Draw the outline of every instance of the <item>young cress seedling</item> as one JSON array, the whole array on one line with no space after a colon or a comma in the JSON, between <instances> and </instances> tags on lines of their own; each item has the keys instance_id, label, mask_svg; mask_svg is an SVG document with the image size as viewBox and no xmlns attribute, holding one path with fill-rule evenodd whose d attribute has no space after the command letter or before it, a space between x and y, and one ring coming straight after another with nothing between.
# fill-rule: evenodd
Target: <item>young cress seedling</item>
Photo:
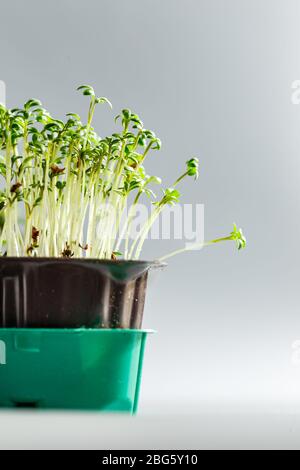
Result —
<instances>
[{"instance_id":1,"label":"young cress seedling","mask_svg":"<svg viewBox=\"0 0 300 470\"><path fill-rule=\"evenodd\" d=\"M8 109L0 103L0 174L4 179L4 188L0 193L0 219L3 223L0 239L0 248L2 256L84 257L106 259L115 259L123 254L118 250L124 244L124 259L138 259L149 230L165 206L178 203L180 196L177 186L187 176L198 177L198 159L192 158L186 162L186 169L169 188L165 189L160 200L156 201L151 185L161 185L160 178L148 175L145 170L144 162L149 153L161 149L161 142L152 131L145 129L138 115L124 108L114 121L121 123L121 131L101 139L92 126L95 109L98 104L112 105L106 98L96 96L92 86L82 85L77 89L90 98L87 122L83 124L79 115L72 113L67 114L64 121L53 118L42 106L40 101L31 98L22 108ZM136 214L137 206L143 196L147 196L155 207L134 241L130 241L130 230ZM236 241L238 249L244 248L246 242L242 233L234 224L234 230L229 236L207 242L200 246L209 245L226 240ZM131 202L125 222L121 228L122 217L130 197ZM201 247L197 245L166 255L164 259L186 250ZM24 228L20 221L21 212L25 213Z\"/></svg>"}]
</instances>

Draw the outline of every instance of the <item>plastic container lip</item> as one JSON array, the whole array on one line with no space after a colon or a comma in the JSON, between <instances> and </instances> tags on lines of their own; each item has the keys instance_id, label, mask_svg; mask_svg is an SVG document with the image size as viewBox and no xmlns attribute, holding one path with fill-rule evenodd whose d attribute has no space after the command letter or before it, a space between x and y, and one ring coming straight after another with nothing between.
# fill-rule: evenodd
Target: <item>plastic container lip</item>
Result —
<instances>
[{"instance_id":1,"label":"plastic container lip","mask_svg":"<svg viewBox=\"0 0 300 470\"><path fill-rule=\"evenodd\" d=\"M118 265L126 264L143 265L147 265L152 268L161 268L167 266L167 263L163 262L159 260L126 260L122 259L114 260L107 259L89 258L78 258L74 257L70 258L56 257L28 257L6 256L4 257L0 257L0 262L6 260L28 262L37 262L44 261L57 261L71 263L93 263L97 264Z\"/></svg>"},{"instance_id":2,"label":"plastic container lip","mask_svg":"<svg viewBox=\"0 0 300 470\"><path fill-rule=\"evenodd\" d=\"M118 328L104 328L100 329L92 328L22 328L14 327L12 328L0 328L0 338L1 336L1 332L20 333L47 333L71 334L78 333L84 333L86 332L90 334L106 334L109 332L114 334L121 333L137 334L138 333L155 334L157 330L149 329L140 329Z\"/></svg>"}]
</instances>

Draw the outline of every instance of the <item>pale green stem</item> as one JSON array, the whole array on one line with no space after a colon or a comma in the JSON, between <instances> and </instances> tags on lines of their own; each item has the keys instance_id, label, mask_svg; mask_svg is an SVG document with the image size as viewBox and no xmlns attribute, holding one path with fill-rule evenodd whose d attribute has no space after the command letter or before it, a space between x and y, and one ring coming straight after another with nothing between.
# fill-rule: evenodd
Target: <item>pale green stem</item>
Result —
<instances>
[{"instance_id":1,"label":"pale green stem","mask_svg":"<svg viewBox=\"0 0 300 470\"><path fill-rule=\"evenodd\" d=\"M224 241L228 241L232 240L232 239L229 235L228 237L224 237L206 242L201 243L191 244L188 245L183 248L176 250L170 253L159 258L159 261L165 261L165 260L182 253L189 251L196 251L201 249L204 247L208 246Z\"/></svg>"}]
</instances>

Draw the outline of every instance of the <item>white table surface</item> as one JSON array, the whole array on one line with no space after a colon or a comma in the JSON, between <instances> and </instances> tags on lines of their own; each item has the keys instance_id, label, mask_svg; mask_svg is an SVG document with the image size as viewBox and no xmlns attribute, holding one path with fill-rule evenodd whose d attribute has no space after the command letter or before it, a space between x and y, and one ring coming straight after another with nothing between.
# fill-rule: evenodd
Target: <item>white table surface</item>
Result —
<instances>
[{"instance_id":1,"label":"white table surface","mask_svg":"<svg viewBox=\"0 0 300 470\"><path fill-rule=\"evenodd\" d=\"M120 449L124 450L133 449L279 449L300 449L300 410L292 407L260 406L218 406L213 404L182 410L174 408L161 410L157 407L150 408L134 417L118 415L107 415L99 413L23 411L0 411L0 449Z\"/></svg>"}]
</instances>

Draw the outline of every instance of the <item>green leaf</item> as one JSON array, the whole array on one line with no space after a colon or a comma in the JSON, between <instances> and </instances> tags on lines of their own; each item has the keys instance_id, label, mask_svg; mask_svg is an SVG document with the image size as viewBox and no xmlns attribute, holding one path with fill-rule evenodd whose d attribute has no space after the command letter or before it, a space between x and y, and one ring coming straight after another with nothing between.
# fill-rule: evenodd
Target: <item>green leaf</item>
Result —
<instances>
[{"instance_id":1,"label":"green leaf","mask_svg":"<svg viewBox=\"0 0 300 470\"><path fill-rule=\"evenodd\" d=\"M243 234L242 229L238 229L236 224L234 222L233 226L233 230L230 235L230 238L236 242L236 247L237 245L238 250L240 250L246 247L246 239L244 235Z\"/></svg>"},{"instance_id":2,"label":"green leaf","mask_svg":"<svg viewBox=\"0 0 300 470\"><path fill-rule=\"evenodd\" d=\"M94 88L88 85L82 85L77 88L77 91L82 91L83 95L88 96L95 96Z\"/></svg>"},{"instance_id":3,"label":"green leaf","mask_svg":"<svg viewBox=\"0 0 300 470\"><path fill-rule=\"evenodd\" d=\"M31 99L29 100L24 104L24 108L27 110L31 109L35 107L39 107L43 104L38 100L35 99Z\"/></svg>"},{"instance_id":4,"label":"green leaf","mask_svg":"<svg viewBox=\"0 0 300 470\"><path fill-rule=\"evenodd\" d=\"M187 174L190 176L195 176L195 179L199 178L198 177L198 168L199 162L197 158L191 158L186 162L187 166Z\"/></svg>"},{"instance_id":5,"label":"green leaf","mask_svg":"<svg viewBox=\"0 0 300 470\"><path fill-rule=\"evenodd\" d=\"M131 111L128 109L123 109L122 112L123 117L125 120L129 120L131 115Z\"/></svg>"},{"instance_id":6,"label":"green leaf","mask_svg":"<svg viewBox=\"0 0 300 470\"><path fill-rule=\"evenodd\" d=\"M104 103L108 104L111 109L112 109L112 105L110 101L107 98L103 97L98 97L100 98L96 98L95 102L98 103Z\"/></svg>"}]
</instances>

